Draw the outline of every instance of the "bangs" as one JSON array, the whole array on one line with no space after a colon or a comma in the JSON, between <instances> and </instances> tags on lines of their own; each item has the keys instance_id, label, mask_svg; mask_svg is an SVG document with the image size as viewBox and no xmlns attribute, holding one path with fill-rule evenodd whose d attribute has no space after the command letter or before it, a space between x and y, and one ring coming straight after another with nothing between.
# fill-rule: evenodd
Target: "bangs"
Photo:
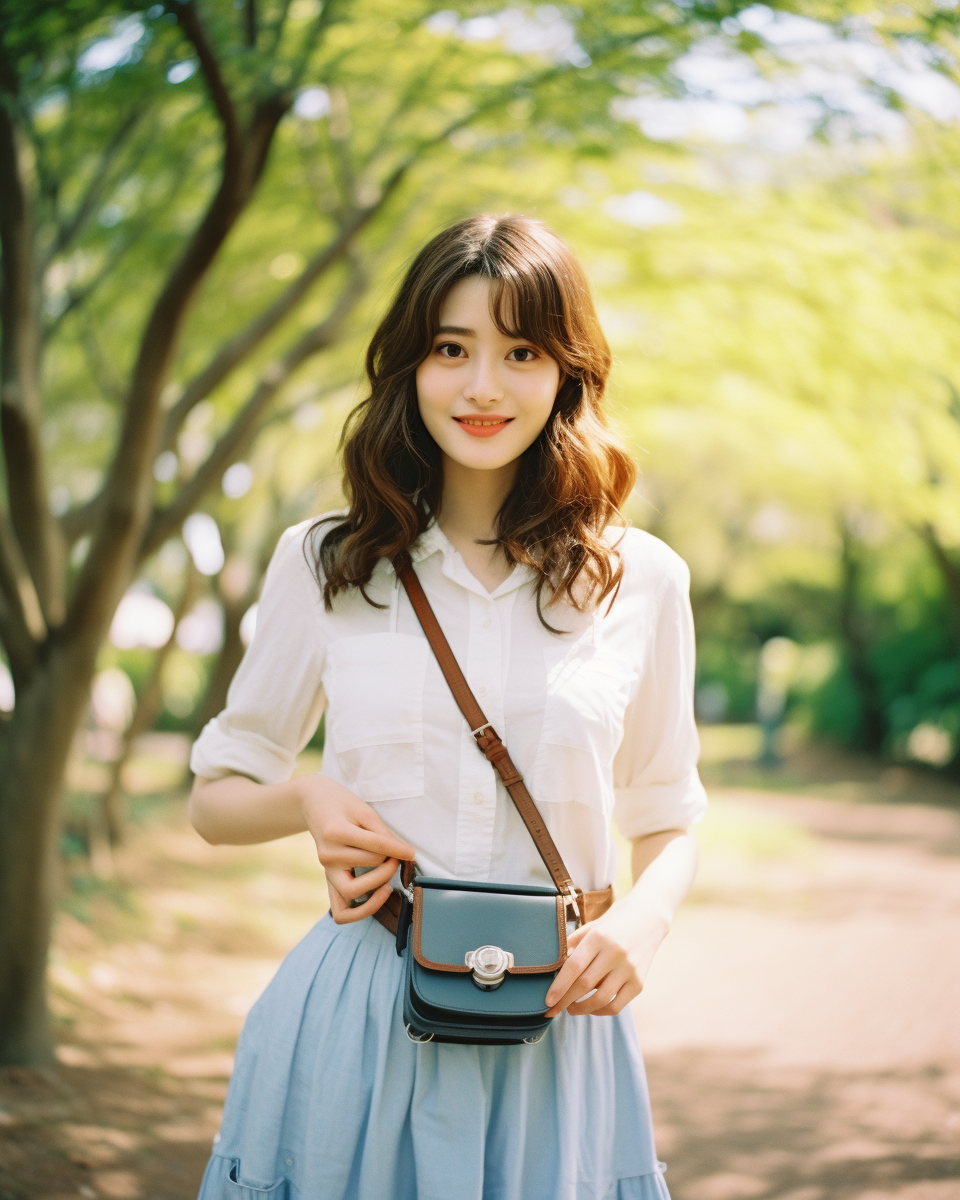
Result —
<instances>
[{"instance_id":1,"label":"bangs","mask_svg":"<svg viewBox=\"0 0 960 1200\"><path fill-rule=\"evenodd\" d=\"M556 345L562 344L565 325L561 290L551 272L536 269L519 272L512 271L491 277L490 313L496 327L503 335L512 338L527 340L544 349L550 349L552 356Z\"/></svg>"},{"instance_id":2,"label":"bangs","mask_svg":"<svg viewBox=\"0 0 960 1200\"><path fill-rule=\"evenodd\" d=\"M571 342L571 331L567 329L562 285L547 263L522 261L518 265L503 261L503 256L487 253L470 262L463 264L441 293L435 295L430 306L430 338L439 330L441 307L451 289L458 283L470 278L481 278L490 281L489 311L496 328L506 337L530 341L556 359L565 358L564 349Z\"/></svg>"}]
</instances>

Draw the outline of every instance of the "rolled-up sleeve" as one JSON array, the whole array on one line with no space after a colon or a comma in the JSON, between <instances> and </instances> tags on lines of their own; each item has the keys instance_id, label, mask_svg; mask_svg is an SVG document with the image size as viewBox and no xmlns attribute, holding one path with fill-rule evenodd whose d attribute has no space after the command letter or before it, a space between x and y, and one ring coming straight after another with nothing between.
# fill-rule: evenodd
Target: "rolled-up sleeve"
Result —
<instances>
[{"instance_id":1,"label":"rolled-up sleeve","mask_svg":"<svg viewBox=\"0 0 960 1200\"><path fill-rule=\"evenodd\" d=\"M693 687L695 663L694 629L689 601L689 572L683 561L671 553L661 590L660 603L651 642L637 692L626 711L623 739L614 762L615 818L621 833L629 840L666 829L685 828L703 819L708 801L696 768L700 746L693 713Z\"/></svg>"},{"instance_id":2,"label":"rolled-up sleeve","mask_svg":"<svg viewBox=\"0 0 960 1200\"><path fill-rule=\"evenodd\" d=\"M212 779L239 773L262 783L282 782L291 776L298 755L317 728L325 704L321 683L325 652L322 600L318 583L303 555L305 524L285 531L268 568L258 609L255 633L228 691L226 708L206 725L192 748L190 764L195 775Z\"/></svg>"}]
</instances>

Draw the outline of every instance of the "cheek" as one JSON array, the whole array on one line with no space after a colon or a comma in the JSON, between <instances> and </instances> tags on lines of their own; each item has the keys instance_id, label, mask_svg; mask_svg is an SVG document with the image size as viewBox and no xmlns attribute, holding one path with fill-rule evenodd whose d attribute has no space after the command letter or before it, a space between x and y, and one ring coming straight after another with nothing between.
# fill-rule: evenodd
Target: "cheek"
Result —
<instances>
[{"instance_id":1,"label":"cheek","mask_svg":"<svg viewBox=\"0 0 960 1200\"><path fill-rule=\"evenodd\" d=\"M553 371L547 374L530 379L524 400L524 406L531 422L543 427L551 415L560 385L560 371Z\"/></svg>"},{"instance_id":2,"label":"cheek","mask_svg":"<svg viewBox=\"0 0 960 1200\"><path fill-rule=\"evenodd\" d=\"M444 397L442 385L442 377L438 377L439 373L431 370L429 365L424 365L416 371L415 382L419 409L424 420L429 420L431 413L440 408L444 401Z\"/></svg>"}]
</instances>

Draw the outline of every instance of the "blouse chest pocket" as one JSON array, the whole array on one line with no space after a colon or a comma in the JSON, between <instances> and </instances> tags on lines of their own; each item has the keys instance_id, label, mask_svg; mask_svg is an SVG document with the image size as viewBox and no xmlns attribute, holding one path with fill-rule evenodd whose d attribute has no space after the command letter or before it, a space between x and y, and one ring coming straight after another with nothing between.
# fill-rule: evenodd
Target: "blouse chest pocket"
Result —
<instances>
[{"instance_id":1,"label":"blouse chest pocket","mask_svg":"<svg viewBox=\"0 0 960 1200\"><path fill-rule=\"evenodd\" d=\"M379 633L342 638L329 646L323 684L328 698L327 723L327 748L335 754L347 786L367 802L421 796L424 789L423 704L424 683L429 647L424 638L392 633Z\"/></svg>"},{"instance_id":2,"label":"blouse chest pocket","mask_svg":"<svg viewBox=\"0 0 960 1200\"><path fill-rule=\"evenodd\" d=\"M611 779L613 757L623 736L624 718L629 700L632 676L631 666L590 644L574 648L559 661L552 647L545 651L546 691L542 729L533 773L536 801L548 803L561 797L570 797L592 808L607 809L612 803L611 785L598 786L598 780Z\"/></svg>"}]
</instances>

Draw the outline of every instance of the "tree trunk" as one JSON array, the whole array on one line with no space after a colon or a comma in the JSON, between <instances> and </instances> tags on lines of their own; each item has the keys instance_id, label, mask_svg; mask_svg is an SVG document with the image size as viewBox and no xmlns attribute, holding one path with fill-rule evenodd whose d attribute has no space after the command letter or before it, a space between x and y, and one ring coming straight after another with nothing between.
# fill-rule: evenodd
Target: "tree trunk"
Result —
<instances>
[{"instance_id":1,"label":"tree trunk","mask_svg":"<svg viewBox=\"0 0 960 1200\"><path fill-rule=\"evenodd\" d=\"M854 539L845 529L842 534L840 603L839 608L839 628L847 653L848 666L859 697L861 712L861 740L864 749L875 754L880 752L886 737L887 727L876 678L868 659L868 645L863 626L862 615L857 606L857 594L861 570L861 563L854 546Z\"/></svg>"},{"instance_id":2,"label":"tree trunk","mask_svg":"<svg viewBox=\"0 0 960 1200\"><path fill-rule=\"evenodd\" d=\"M928 524L921 531L921 535L926 543L937 566L952 602L954 615L953 628L954 640L957 640L957 620L960 616L960 564L953 559L947 549L940 540L934 527Z\"/></svg>"},{"instance_id":3,"label":"tree trunk","mask_svg":"<svg viewBox=\"0 0 960 1200\"><path fill-rule=\"evenodd\" d=\"M81 658L75 648L54 640L17 702L0 744L0 1064L42 1065L50 1061L52 1046L46 1003L46 974L49 937L58 884L59 798L73 738L87 704L95 657L89 651Z\"/></svg>"},{"instance_id":4,"label":"tree trunk","mask_svg":"<svg viewBox=\"0 0 960 1200\"><path fill-rule=\"evenodd\" d=\"M101 819L107 842L111 848L119 846L124 841L125 827L124 795L122 778L124 769L131 756L137 738L151 727L159 711L163 699L162 680L163 667L175 643L177 629L183 617L189 612L197 598L204 578L196 568L192 560L188 558L184 584L174 612L174 624L167 642L156 651L149 673L139 695L131 721L122 738L118 756L111 765L108 787L101 799Z\"/></svg>"},{"instance_id":5,"label":"tree trunk","mask_svg":"<svg viewBox=\"0 0 960 1200\"><path fill-rule=\"evenodd\" d=\"M221 712L226 704L227 691L245 652L245 647L240 635L240 626L243 617L255 598L255 591L239 599L229 599L221 594L224 613L224 640L195 721L195 731L197 735L206 723Z\"/></svg>"}]
</instances>

